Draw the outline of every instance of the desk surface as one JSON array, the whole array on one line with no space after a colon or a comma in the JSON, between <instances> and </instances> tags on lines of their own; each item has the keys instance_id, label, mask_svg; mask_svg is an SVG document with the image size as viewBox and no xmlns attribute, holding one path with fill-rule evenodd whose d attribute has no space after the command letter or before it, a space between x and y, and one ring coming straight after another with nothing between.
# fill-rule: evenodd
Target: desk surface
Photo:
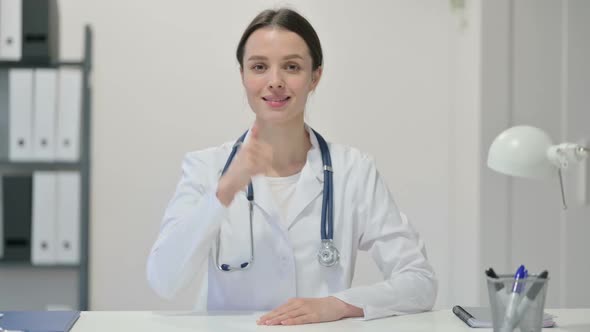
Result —
<instances>
[{"instance_id":1,"label":"desk surface","mask_svg":"<svg viewBox=\"0 0 590 332\"><path fill-rule=\"evenodd\" d=\"M443 332L458 331L484 332L492 329L471 329L461 321L449 310L443 310L419 314L364 321L353 319L348 319L334 322L296 326L258 326L255 322L260 313L212 314L203 314L191 312L150 312L146 311L134 312L115 312L101 311L83 312L71 332L140 331L144 332L157 331L183 331L187 332L208 331L313 331L331 332L364 331L378 332L415 331ZM558 332L566 331L573 332L590 332L590 308L587 309L547 309L546 311L557 316L555 320L559 327L552 329L546 329L543 331Z\"/></svg>"}]
</instances>

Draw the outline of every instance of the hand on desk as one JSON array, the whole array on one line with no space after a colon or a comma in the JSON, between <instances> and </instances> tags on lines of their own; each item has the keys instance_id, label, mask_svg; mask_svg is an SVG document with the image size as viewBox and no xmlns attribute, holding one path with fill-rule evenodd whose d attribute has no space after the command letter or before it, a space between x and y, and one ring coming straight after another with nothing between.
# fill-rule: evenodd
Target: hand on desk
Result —
<instances>
[{"instance_id":1,"label":"hand on desk","mask_svg":"<svg viewBox=\"0 0 590 332\"><path fill-rule=\"evenodd\" d=\"M289 300L284 304L259 318L257 325L295 325L333 321L348 317L362 317L364 313L362 309L351 305L340 300L334 297L326 297L322 298L294 298Z\"/></svg>"}]
</instances>

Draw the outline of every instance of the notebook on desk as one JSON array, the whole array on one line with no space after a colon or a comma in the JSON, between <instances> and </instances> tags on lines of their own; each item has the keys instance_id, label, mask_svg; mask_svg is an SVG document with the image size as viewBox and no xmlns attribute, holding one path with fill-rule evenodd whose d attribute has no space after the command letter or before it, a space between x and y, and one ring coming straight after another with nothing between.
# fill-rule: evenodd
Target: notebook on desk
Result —
<instances>
[{"instance_id":1,"label":"notebook on desk","mask_svg":"<svg viewBox=\"0 0 590 332\"><path fill-rule=\"evenodd\" d=\"M466 307L456 305L458 306L454 306L452 310L455 315L469 326L473 328L492 328L492 320L491 311L489 307ZM555 323L553 319L554 316L544 312L543 323L543 327L546 328L555 326Z\"/></svg>"},{"instance_id":2,"label":"notebook on desk","mask_svg":"<svg viewBox=\"0 0 590 332\"><path fill-rule=\"evenodd\" d=\"M68 332L80 316L80 311L3 311L0 317L0 327L7 330L23 330L29 332Z\"/></svg>"}]
</instances>

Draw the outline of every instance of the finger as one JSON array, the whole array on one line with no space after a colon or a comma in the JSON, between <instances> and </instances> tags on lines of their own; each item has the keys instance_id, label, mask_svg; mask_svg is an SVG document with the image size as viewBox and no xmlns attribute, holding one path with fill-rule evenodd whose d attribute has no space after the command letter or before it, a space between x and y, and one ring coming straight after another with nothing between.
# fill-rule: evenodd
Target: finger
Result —
<instances>
[{"instance_id":1,"label":"finger","mask_svg":"<svg viewBox=\"0 0 590 332\"><path fill-rule=\"evenodd\" d=\"M289 311L290 310L284 306L286 305L283 305L265 314L259 318L257 322L261 324L265 324L275 318Z\"/></svg>"},{"instance_id":2,"label":"finger","mask_svg":"<svg viewBox=\"0 0 590 332\"><path fill-rule=\"evenodd\" d=\"M273 154L273 150L272 145L271 145L267 143L262 143L261 146L261 151L264 155L264 156L267 161L267 162L272 163Z\"/></svg>"},{"instance_id":3,"label":"finger","mask_svg":"<svg viewBox=\"0 0 590 332\"><path fill-rule=\"evenodd\" d=\"M281 322L281 325L297 325L313 323L320 321L312 314L306 314L297 317L291 318L289 318Z\"/></svg>"},{"instance_id":4,"label":"finger","mask_svg":"<svg viewBox=\"0 0 590 332\"><path fill-rule=\"evenodd\" d=\"M279 315L274 318L271 319L264 322L264 325L281 325L283 321L284 321L305 315L307 312L305 308L301 308L297 309L291 310L283 314Z\"/></svg>"},{"instance_id":5,"label":"finger","mask_svg":"<svg viewBox=\"0 0 590 332\"><path fill-rule=\"evenodd\" d=\"M271 311L260 317L258 321L263 322L270 320L278 316L290 311L297 309L301 307L301 303L298 301L289 300L289 301L283 304Z\"/></svg>"},{"instance_id":6,"label":"finger","mask_svg":"<svg viewBox=\"0 0 590 332\"><path fill-rule=\"evenodd\" d=\"M279 325L284 321L288 319L297 317L302 316L308 313L309 309L305 307L301 307L293 309L278 315L273 318L267 320L262 322L265 325Z\"/></svg>"},{"instance_id":7,"label":"finger","mask_svg":"<svg viewBox=\"0 0 590 332\"><path fill-rule=\"evenodd\" d=\"M248 155L248 159L252 161L256 167L257 171L266 171L272 164L272 149L267 145L260 142L250 142L250 145L245 152L246 155Z\"/></svg>"}]
</instances>

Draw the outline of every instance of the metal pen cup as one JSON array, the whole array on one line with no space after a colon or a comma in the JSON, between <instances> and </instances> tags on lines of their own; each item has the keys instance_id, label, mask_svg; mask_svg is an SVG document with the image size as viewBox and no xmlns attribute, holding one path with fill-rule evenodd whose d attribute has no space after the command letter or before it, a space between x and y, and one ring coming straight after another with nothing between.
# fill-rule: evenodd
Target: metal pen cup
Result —
<instances>
[{"instance_id":1,"label":"metal pen cup","mask_svg":"<svg viewBox=\"0 0 590 332\"><path fill-rule=\"evenodd\" d=\"M511 332L515 330L523 332L541 332L543 324L544 307L549 278L544 275L530 275L525 279L520 279L516 285L513 275L500 275L496 278L487 277L487 281L493 328L493 332Z\"/></svg>"}]
</instances>

